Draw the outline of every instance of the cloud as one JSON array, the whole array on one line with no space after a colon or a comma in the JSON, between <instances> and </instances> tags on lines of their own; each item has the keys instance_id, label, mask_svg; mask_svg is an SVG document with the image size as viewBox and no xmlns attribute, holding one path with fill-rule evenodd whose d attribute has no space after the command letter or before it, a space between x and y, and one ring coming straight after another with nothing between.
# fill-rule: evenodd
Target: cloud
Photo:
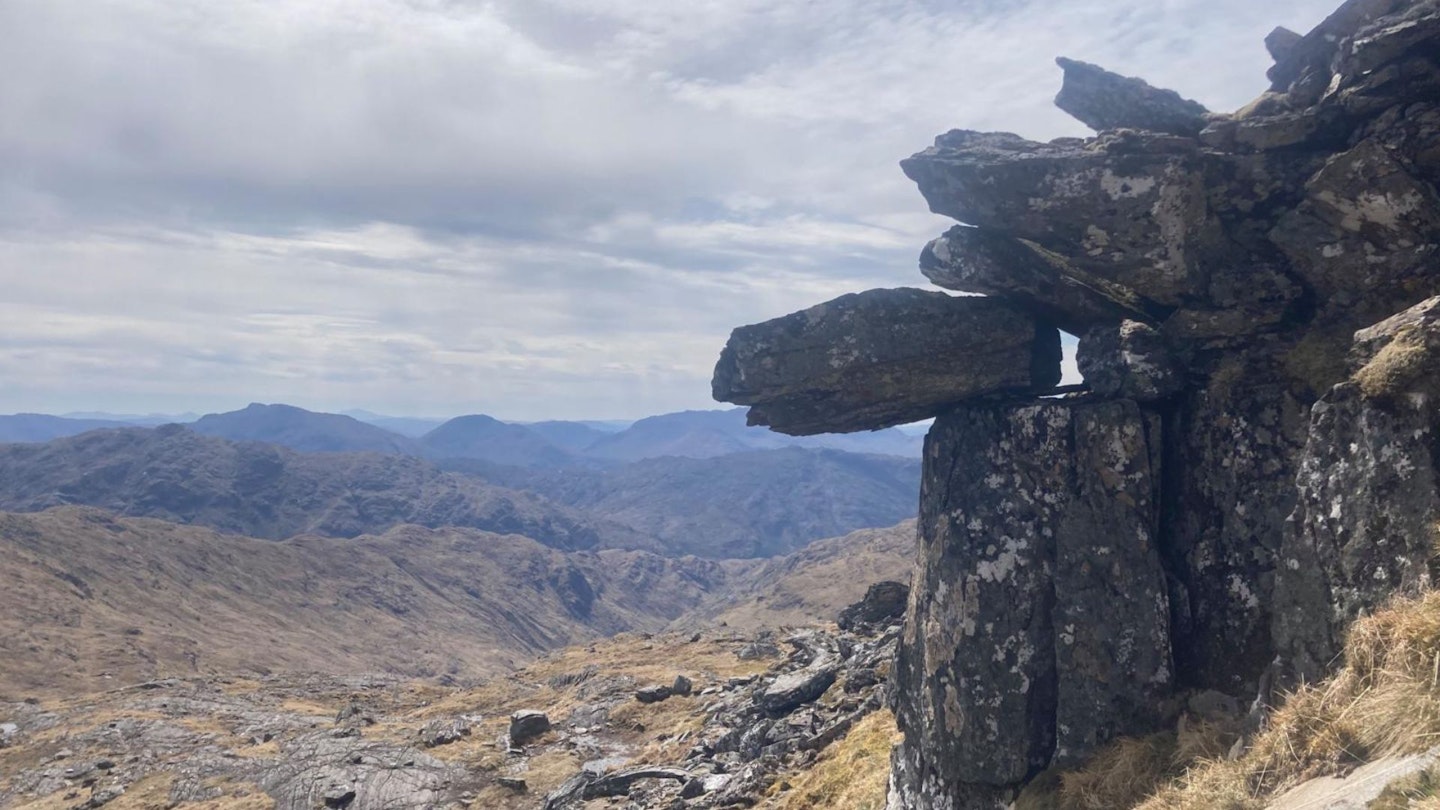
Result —
<instances>
[{"instance_id":1,"label":"cloud","mask_svg":"<svg viewBox=\"0 0 1440 810\"><path fill-rule=\"evenodd\" d=\"M0 272L7 294L0 306L0 409L222 409L257 399L438 414L485 410L516 418L629 416L708 403L708 370L730 328L871 286L923 285L914 265L920 244L943 228L894 164L950 127L1010 130L1040 138L1084 132L1050 105L1059 77L1051 59L1062 53L1146 77L1219 109L1238 107L1263 88L1263 35L1277 23L1303 30L1324 16L1334 0L1093 2L886 0L703 0L679 5L637 0L251 0L11 0L0 5Z\"/></svg>"}]
</instances>

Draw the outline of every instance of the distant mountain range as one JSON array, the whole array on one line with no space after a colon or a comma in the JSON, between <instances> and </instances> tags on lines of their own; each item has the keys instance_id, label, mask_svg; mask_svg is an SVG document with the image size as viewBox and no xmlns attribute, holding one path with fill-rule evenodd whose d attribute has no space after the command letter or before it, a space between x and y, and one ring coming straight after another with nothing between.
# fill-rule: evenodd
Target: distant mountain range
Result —
<instances>
[{"instance_id":1,"label":"distant mountain range","mask_svg":"<svg viewBox=\"0 0 1440 810\"><path fill-rule=\"evenodd\" d=\"M308 532L341 538L380 532L401 524L468 527L504 534L521 534L558 549L594 548L607 543L595 525L572 511L533 494L503 489L469 476L443 472L420 458L372 453L302 453L272 444L232 441L198 434L177 424L155 428L129 428L95 431L42 444L0 444L0 509L28 512L71 503L105 508L121 515L152 517L266 539L282 539ZM620 532L608 545L631 545L628 532Z\"/></svg>"},{"instance_id":2,"label":"distant mountain range","mask_svg":"<svg viewBox=\"0 0 1440 810\"><path fill-rule=\"evenodd\" d=\"M398 525L452 526L525 536L556 549L637 548L676 557L746 558L788 553L816 540L862 528L892 524L916 514L919 484L919 460L790 447L697 459L668 456L596 469L577 467L530 469L460 457L431 461L413 455L373 452L301 452L269 442L224 440L176 424L154 428L104 429L42 443L0 444L0 509L26 513L75 503L98 507L126 516L152 517L265 539L282 539L306 533L343 537L385 532ZM458 446L494 431L508 436L519 428L482 418L446 423L458 436L444 446ZM339 416L314 421L368 445L372 436ZM209 427L243 427L246 435L285 435L255 430L250 419L211 420ZM312 446L337 447L311 439Z\"/></svg>"},{"instance_id":3,"label":"distant mountain range","mask_svg":"<svg viewBox=\"0 0 1440 810\"><path fill-rule=\"evenodd\" d=\"M469 459L494 464L541 469L607 466L660 457L709 458L750 451L793 447L918 457L923 440L919 435L895 429L866 433L792 438L745 424L745 409L679 412L644 418L632 424L587 421L505 422L483 415L468 415L445 421L382 416L361 411L348 414L318 413L287 405L255 403L237 411L203 416L189 423L194 432L231 440L268 442L304 452L371 452L439 459ZM34 414L0 415L0 442L42 442L99 429L131 425L153 426L160 417L76 418Z\"/></svg>"},{"instance_id":4,"label":"distant mountain range","mask_svg":"<svg viewBox=\"0 0 1440 810\"><path fill-rule=\"evenodd\" d=\"M401 455L421 455L420 446L415 440L344 415L313 412L282 404L268 405L255 403L241 410L220 414L208 414L188 426L198 434L238 441L256 441L276 444L303 452L372 452Z\"/></svg>"}]
</instances>

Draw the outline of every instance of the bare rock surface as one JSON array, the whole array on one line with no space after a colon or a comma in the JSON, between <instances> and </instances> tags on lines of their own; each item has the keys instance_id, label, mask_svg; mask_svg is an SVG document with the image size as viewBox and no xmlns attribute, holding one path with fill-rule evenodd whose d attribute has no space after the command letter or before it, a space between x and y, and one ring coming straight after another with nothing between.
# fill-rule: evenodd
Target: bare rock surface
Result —
<instances>
[{"instance_id":1,"label":"bare rock surface","mask_svg":"<svg viewBox=\"0 0 1440 810\"><path fill-rule=\"evenodd\" d=\"M848 295L795 314L734 330L716 367L712 389L717 399L751 406L749 421L792 435L877 429L929 418L965 400L992 394L1042 391L1060 381L1059 332L1001 301L897 288Z\"/></svg>"}]
</instances>

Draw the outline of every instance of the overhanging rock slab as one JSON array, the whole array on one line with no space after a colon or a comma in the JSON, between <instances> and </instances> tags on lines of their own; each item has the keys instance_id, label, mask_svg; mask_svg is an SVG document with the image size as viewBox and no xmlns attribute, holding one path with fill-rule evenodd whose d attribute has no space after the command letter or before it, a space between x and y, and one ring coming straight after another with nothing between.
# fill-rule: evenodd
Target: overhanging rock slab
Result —
<instances>
[{"instance_id":1,"label":"overhanging rock slab","mask_svg":"<svg viewBox=\"0 0 1440 810\"><path fill-rule=\"evenodd\" d=\"M992 394L1034 392L1050 389L1059 381L1061 352L1057 329L1000 300L975 297L956 297L914 289L890 289L848 295L781 318L735 329L722 354L712 384L715 399L750 406L749 422L792 435L871 430L931 418L965 401Z\"/></svg>"}]
</instances>

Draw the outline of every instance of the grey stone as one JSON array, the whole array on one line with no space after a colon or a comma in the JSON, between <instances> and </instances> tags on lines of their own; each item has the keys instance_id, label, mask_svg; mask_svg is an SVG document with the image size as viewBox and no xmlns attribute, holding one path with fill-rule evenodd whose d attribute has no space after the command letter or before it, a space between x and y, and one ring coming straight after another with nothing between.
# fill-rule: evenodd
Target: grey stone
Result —
<instances>
[{"instance_id":1,"label":"grey stone","mask_svg":"<svg viewBox=\"0 0 1440 810\"><path fill-rule=\"evenodd\" d=\"M838 662L833 659L825 657L798 671L782 675L774 680L757 699L757 703L764 711L773 716L785 715L805 704L819 699L836 681L839 669Z\"/></svg>"},{"instance_id":2,"label":"grey stone","mask_svg":"<svg viewBox=\"0 0 1440 810\"><path fill-rule=\"evenodd\" d=\"M509 726L509 740L513 746L520 746L548 732L552 726L548 717L544 712L536 710L520 710L511 715Z\"/></svg>"},{"instance_id":3,"label":"grey stone","mask_svg":"<svg viewBox=\"0 0 1440 810\"><path fill-rule=\"evenodd\" d=\"M1323 305L1358 312L1373 322L1416 300L1416 296L1440 293L1440 280L1432 270L1440 255L1440 199L1433 185L1417 177L1405 155L1440 144L1440 129L1418 133L1412 142L1386 143L1378 138L1367 139L1329 161L1324 168L1306 183L1304 199L1279 220L1270 237L1289 257L1296 272L1310 287Z\"/></svg>"},{"instance_id":4,"label":"grey stone","mask_svg":"<svg viewBox=\"0 0 1440 810\"><path fill-rule=\"evenodd\" d=\"M748 423L795 435L875 429L926 419L969 399L990 395L1042 391L1054 386L1060 377L1059 332L999 300L956 296L911 289L895 289L848 295L785 317L734 330L715 369L713 392L717 400L751 406Z\"/></svg>"},{"instance_id":5,"label":"grey stone","mask_svg":"<svg viewBox=\"0 0 1440 810\"><path fill-rule=\"evenodd\" d=\"M1149 133L1109 133L1088 143L1061 141L1042 144L1005 133L982 133L956 130L937 137L935 145L901 162L902 170L916 183L932 211L970 225L1026 241L1062 258L1079 284L1089 277L1104 281L1104 288L1092 285L1099 297L1123 304L1133 318L1151 306L1172 307L1204 293L1209 267L1244 258L1244 251L1227 232L1220 215L1224 198L1207 194L1205 174L1210 161L1194 140ZM1252 205L1273 192L1268 186L1247 181L1244 200ZM1044 271L1025 268L1027 277ZM1105 306L1091 298L1087 307Z\"/></svg>"},{"instance_id":6,"label":"grey stone","mask_svg":"<svg viewBox=\"0 0 1440 810\"><path fill-rule=\"evenodd\" d=\"M1303 35L1282 26L1274 28L1265 38L1264 44L1272 59L1278 62L1286 59L1303 40Z\"/></svg>"},{"instance_id":7,"label":"grey stone","mask_svg":"<svg viewBox=\"0 0 1440 810\"><path fill-rule=\"evenodd\" d=\"M638 701L645 704L656 703L666 700L672 696L672 689L668 686L656 684L652 684L641 688L636 691L635 696Z\"/></svg>"},{"instance_id":8,"label":"grey stone","mask_svg":"<svg viewBox=\"0 0 1440 810\"><path fill-rule=\"evenodd\" d=\"M1054 104L1096 131L1128 128L1195 137L1207 125L1206 108L1197 102L1185 99L1173 91L1156 88L1140 79L1121 76L1092 64L1061 57L1056 60L1064 72L1064 84Z\"/></svg>"},{"instance_id":9,"label":"grey stone","mask_svg":"<svg viewBox=\"0 0 1440 810\"><path fill-rule=\"evenodd\" d=\"M452 744L470 736L471 732L471 723L468 718L461 717L450 719L437 719L425 724L418 732L418 736L423 747L429 748Z\"/></svg>"},{"instance_id":10,"label":"grey stone","mask_svg":"<svg viewBox=\"0 0 1440 810\"><path fill-rule=\"evenodd\" d=\"M853 631L860 631L871 625L883 625L899 620L904 614L909 597L909 585L891 580L870 585L863 599L845 608L838 616L837 623L842 630Z\"/></svg>"},{"instance_id":11,"label":"grey stone","mask_svg":"<svg viewBox=\"0 0 1440 810\"><path fill-rule=\"evenodd\" d=\"M920 270L932 283L948 289L1000 297L1073 334L1079 334L1096 325L1113 323L1126 318L1159 320L1164 314L1164 308L1146 300L1127 288L1080 269L1061 256L1041 248L1038 244L984 228L956 226L928 244L920 256Z\"/></svg>"},{"instance_id":12,"label":"grey stone","mask_svg":"<svg viewBox=\"0 0 1440 810\"><path fill-rule=\"evenodd\" d=\"M1085 333L1078 344L1077 366L1087 385L1099 396L1131 399L1141 402L1153 402L1166 399L1180 392L1186 384L1182 368L1158 331L1146 324L1127 320L1117 326L1097 327Z\"/></svg>"},{"instance_id":13,"label":"grey stone","mask_svg":"<svg viewBox=\"0 0 1440 810\"><path fill-rule=\"evenodd\" d=\"M683 675L676 675L670 687L671 694L679 696L688 696L692 694L693 690L693 683L689 678Z\"/></svg>"}]
</instances>

